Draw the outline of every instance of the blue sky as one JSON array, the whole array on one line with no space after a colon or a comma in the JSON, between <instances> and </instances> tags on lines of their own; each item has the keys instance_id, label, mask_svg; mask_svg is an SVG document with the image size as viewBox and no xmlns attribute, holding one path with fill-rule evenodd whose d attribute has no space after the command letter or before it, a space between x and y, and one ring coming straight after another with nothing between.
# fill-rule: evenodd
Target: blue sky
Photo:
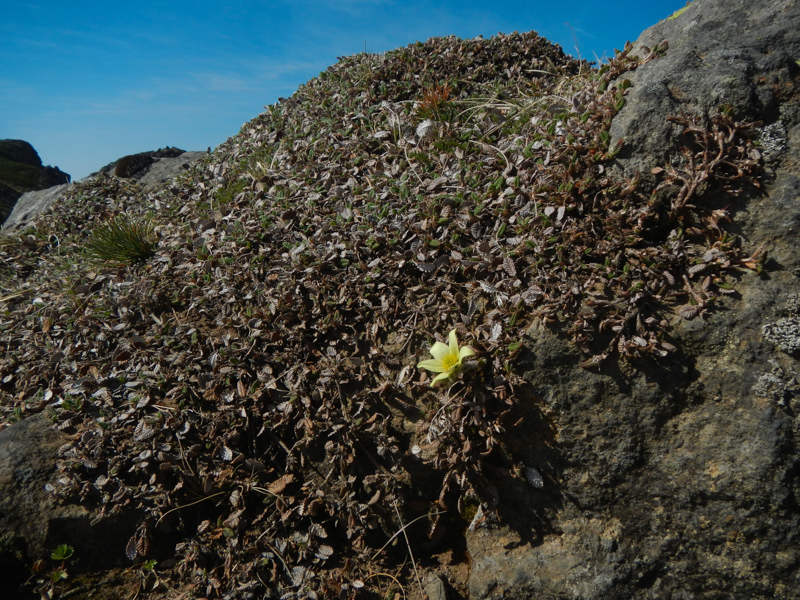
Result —
<instances>
[{"instance_id":1,"label":"blue sky","mask_svg":"<svg viewBox=\"0 0 800 600\"><path fill-rule=\"evenodd\" d=\"M35 146L45 164L57 166L78 180L123 155L170 146L196 151L219 145L281 96L288 97L302 84L344 56L366 51L383 52L436 36L455 35L462 38L532 30L563 47L566 53L593 60L613 55L613 48L635 40L641 31L685 5L685 0L546 0L421 1L415 0L325 0L220 2L172 0L128 2L62 1L23 2L4 0L0 16L0 138L24 139Z\"/></svg>"}]
</instances>

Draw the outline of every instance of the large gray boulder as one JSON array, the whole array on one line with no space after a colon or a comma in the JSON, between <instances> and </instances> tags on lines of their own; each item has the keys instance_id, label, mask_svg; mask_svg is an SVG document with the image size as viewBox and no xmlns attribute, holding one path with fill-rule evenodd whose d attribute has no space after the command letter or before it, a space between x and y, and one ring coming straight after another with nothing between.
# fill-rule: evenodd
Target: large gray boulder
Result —
<instances>
[{"instance_id":1,"label":"large gray boulder","mask_svg":"<svg viewBox=\"0 0 800 600\"><path fill-rule=\"evenodd\" d=\"M794 90L800 80L800 5L782 0L758 4L737 0L695 0L682 14L651 27L637 41L634 52L668 40L667 54L623 76L633 81L626 106L613 121L612 134L626 142L617 169L628 176L681 161L682 128L666 118L687 113L708 116L723 104L739 119L759 120L766 174L762 190L740 196L731 207L734 223L749 251L769 253L763 273L743 272L737 284L738 295L701 319L686 320L669 314L674 340L683 353L634 368L612 364L594 372L580 368L580 355L550 330L537 325L529 332L526 379L531 383L530 400L554 421L553 441L530 443L531 464L547 465L541 492L512 480L498 494L513 506L500 526L486 523L466 535L472 566L468 586L470 599L528 598L542 600L769 598L800 598L800 475L797 469L800 444L800 318L800 253L796 242L800 226L800 177L800 104Z\"/></svg>"},{"instance_id":2,"label":"large gray boulder","mask_svg":"<svg viewBox=\"0 0 800 600\"><path fill-rule=\"evenodd\" d=\"M1 230L17 228L43 212L52 206L66 192L72 188L75 184L62 184L42 190L28 192L19 197L15 204L13 209L7 219L2 224Z\"/></svg>"},{"instance_id":3,"label":"large gray boulder","mask_svg":"<svg viewBox=\"0 0 800 600\"><path fill-rule=\"evenodd\" d=\"M2 580L3 598L14 598L13 591L28 578L31 557L48 557L61 544L70 544L88 565L98 568L109 568L123 563L125 543L139 516L134 513L114 516L99 523L87 508L73 504L61 504L47 490L55 476L55 463L60 449L68 440L70 436L55 429L51 420L42 411L0 432L0 540L0 576Z\"/></svg>"},{"instance_id":4,"label":"large gray boulder","mask_svg":"<svg viewBox=\"0 0 800 600\"><path fill-rule=\"evenodd\" d=\"M159 151L128 156L116 161L90 177L120 176L137 181L147 189L152 189L188 170L207 155L207 152L187 152L178 150L174 152ZM72 189L74 184L65 184L41 190L25 193L17 200L13 210L1 227L2 230L18 229L35 217L48 209Z\"/></svg>"},{"instance_id":5,"label":"large gray boulder","mask_svg":"<svg viewBox=\"0 0 800 600\"><path fill-rule=\"evenodd\" d=\"M206 156L207 152L192 151L188 152L174 147L166 147L158 150L139 153L124 156L105 166L89 177L95 177L104 175L136 180L145 185L157 185L177 175L183 170L190 168L197 161Z\"/></svg>"},{"instance_id":6,"label":"large gray boulder","mask_svg":"<svg viewBox=\"0 0 800 600\"><path fill-rule=\"evenodd\" d=\"M11 213L18 198L26 192L34 190L40 190L69 182L71 177L56 167L44 166L37 152L31 144L23 140L7 139L0 141L0 224Z\"/></svg>"},{"instance_id":7,"label":"large gray boulder","mask_svg":"<svg viewBox=\"0 0 800 600\"><path fill-rule=\"evenodd\" d=\"M668 18L644 31L634 45L632 53L643 57L652 48L666 40L670 46L666 55L622 76L633 84L627 95L627 103L614 120L611 128L612 144L624 139L620 163L628 177L638 170L647 178L651 169L676 160L682 126L666 120L668 116L691 114L708 117L719 108L730 108L737 119L763 122L768 128L764 135L769 139L767 151L784 144L786 120L796 122L800 115L786 113L795 109L784 101L792 92L791 80L800 72L797 60L800 55L800 15L796 0L778 0L756 3L740 0L696 0L672 18Z\"/></svg>"},{"instance_id":8,"label":"large gray boulder","mask_svg":"<svg viewBox=\"0 0 800 600\"><path fill-rule=\"evenodd\" d=\"M140 184L148 188L153 188L175 177L188 170L198 162L209 154L204 151L187 151L175 156L169 156L155 159L147 169L136 177Z\"/></svg>"}]
</instances>

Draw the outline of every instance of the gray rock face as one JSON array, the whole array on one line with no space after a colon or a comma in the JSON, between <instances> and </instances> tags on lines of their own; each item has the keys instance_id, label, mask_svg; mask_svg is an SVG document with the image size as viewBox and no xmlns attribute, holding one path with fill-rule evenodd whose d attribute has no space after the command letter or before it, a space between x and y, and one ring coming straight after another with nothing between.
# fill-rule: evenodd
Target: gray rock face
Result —
<instances>
[{"instance_id":1,"label":"gray rock face","mask_svg":"<svg viewBox=\"0 0 800 600\"><path fill-rule=\"evenodd\" d=\"M4 491L0 496L0 576L6 591L12 590L27 578L30 557L49 556L59 544L70 544L91 563L108 567L121 563L127 538L136 525L136 515L117 516L100 524L95 523L89 511L78 505L61 505L45 490L55 474L55 461L59 447L67 441L67 436L53 429L51 422L44 413L40 413L0 432L0 487Z\"/></svg>"},{"instance_id":2,"label":"gray rock face","mask_svg":"<svg viewBox=\"0 0 800 600\"><path fill-rule=\"evenodd\" d=\"M109 164L90 176L111 175L118 177L132 179L139 181L146 185L155 185L173 177L180 173L182 169L187 169L206 154L205 152L189 152L173 147L168 147L162 149L134 154L125 156Z\"/></svg>"},{"instance_id":3,"label":"gray rock face","mask_svg":"<svg viewBox=\"0 0 800 600\"><path fill-rule=\"evenodd\" d=\"M554 333L538 325L530 331L525 362L530 399L555 421L555 442L549 447L530 439L530 463L545 476L543 490L509 482L499 496L517 507L499 527L488 527L466 534L472 566L469 582L470 598L603 599L626 598L800 598L800 481L796 464L800 445L800 382L798 307L800 256L796 242L800 226L798 167L800 159L800 104L791 90L798 84L800 47L800 8L796 2L780 1L757 5L740 1L696 0L679 16L644 31L636 46L669 41L668 53L627 75L633 82L626 106L613 123L614 136L627 142L618 167L628 174L665 164L676 157L681 133L665 119L684 110L706 114L727 103L739 117L766 122L761 138L767 173L761 193L739 198L732 208L734 227L750 250L770 253L764 273L744 272L736 286L739 293L702 319L685 320L668 314L674 338L683 354L636 367L606 365L599 373L580 369L580 357Z\"/></svg>"},{"instance_id":4,"label":"gray rock face","mask_svg":"<svg viewBox=\"0 0 800 600\"><path fill-rule=\"evenodd\" d=\"M130 178L138 181L147 188L152 188L181 174L208 154L204 152L187 152L180 151L177 155L158 158L152 158L148 155L149 163L136 171ZM20 228L30 220L48 209L72 188L73 184L65 184L42 190L25 193L17 201L14 209L2 225L2 230ZM117 163L113 163L94 176L107 176Z\"/></svg>"},{"instance_id":5,"label":"gray rock face","mask_svg":"<svg viewBox=\"0 0 800 600\"><path fill-rule=\"evenodd\" d=\"M17 228L32 218L46 210L64 194L68 190L75 184L63 184L48 188L44 190L28 192L22 195L17 201L11 213L2 225L1 230Z\"/></svg>"},{"instance_id":6,"label":"gray rock face","mask_svg":"<svg viewBox=\"0 0 800 600\"><path fill-rule=\"evenodd\" d=\"M661 166L675 158L680 139L681 127L667 121L665 117L686 112L708 116L719 107L731 107L736 118L744 120L763 120L765 125L774 125L780 118L781 97L788 92L783 84L800 72L796 59L800 54L800 15L795 0L779 0L763 3L754 3L743 0L694 0L679 16L662 21L643 32L634 45L634 54L644 56L643 46L651 48L665 40L670 44L666 55L623 76L633 83L627 97L627 103L614 120L611 130L612 144L621 138L626 142L620 155L627 176L638 170L646 176L651 168Z\"/></svg>"},{"instance_id":7,"label":"gray rock face","mask_svg":"<svg viewBox=\"0 0 800 600\"><path fill-rule=\"evenodd\" d=\"M165 157L157 159L150 165L148 169L136 178L143 185L147 187L153 187L169 180L189 169L201 159L207 156L207 152L189 151L174 157Z\"/></svg>"},{"instance_id":8,"label":"gray rock face","mask_svg":"<svg viewBox=\"0 0 800 600\"><path fill-rule=\"evenodd\" d=\"M19 197L29 191L46 189L52 186L70 182L70 176L56 168L42 165L41 159L32 145L24 140L0 140L0 224L4 221L12 211Z\"/></svg>"}]
</instances>

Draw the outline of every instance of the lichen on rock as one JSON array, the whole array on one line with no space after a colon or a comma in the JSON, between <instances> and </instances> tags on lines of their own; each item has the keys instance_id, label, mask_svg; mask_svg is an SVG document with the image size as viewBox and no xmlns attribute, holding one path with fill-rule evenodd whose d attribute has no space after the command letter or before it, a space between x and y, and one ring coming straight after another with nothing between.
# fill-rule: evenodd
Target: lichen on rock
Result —
<instances>
[{"instance_id":1,"label":"lichen on rock","mask_svg":"<svg viewBox=\"0 0 800 600\"><path fill-rule=\"evenodd\" d=\"M762 331L765 338L775 343L782 351L792 354L800 351L800 318L796 317L792 317L779 320L773 323L764 324Z\"/></svg>"}]
</instances>

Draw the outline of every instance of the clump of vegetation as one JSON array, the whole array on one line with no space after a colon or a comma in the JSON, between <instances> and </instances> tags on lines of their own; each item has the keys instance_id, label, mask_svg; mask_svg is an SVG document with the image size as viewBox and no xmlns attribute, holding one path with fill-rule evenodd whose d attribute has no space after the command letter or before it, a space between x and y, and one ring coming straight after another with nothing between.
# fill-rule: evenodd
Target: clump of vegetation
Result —
<instances>
[{"instance_id":1,"label":"clump of vegetation","mask_svg":"<svg viewBox=\"0 0 800 600\"><path fill-rule=\"evenodd\" d=\"M87 251L92 258L100 262L110 262L130 264L147 259L155 253L156 244L152 238L152 227L146 223L134 222L124 215L117 215L95 230L89 243Z\"/></svg>"},{"instance_id":2,"label":"clump of vegetation","mask_svg":"<svg viewBox=\"0 0 800 600\"><path fill-rule=\"evenodd\" d=\"M34 563L32 567L33 574L32 580L36 581L37 586L36 589L40 594L42 598L51 598L60 592L59 585L68 579L67 563L73 556L74 552L74 548L65 544L60 544L53 552L50 557L50 560L60 564L53 565L45 560L39 560Z\"/></svg>"},{"instance_id":3,"label":"clump of vegetation","mask_svg":"<svg viewBox=\"0 0 800 600\"><path fill-rule=\"evenodd\" d=\"M477 40L440 38L382 55L348 56L252 121L187 178L147 196L137 184L112 177L78 185L52 216L0 249L0 267L9 272L7 315L0 327L0 419L35 410L50 398L57 429L80 432L60 454L55 495L107 514L138 509L146 518L126 546L129 560L151 561L169 551L175 558L144 578L148 585L189 585L206 595L342 598L386 596L377 582L389 577L400 588L413 577L407 558L465 547L465 528L495 511L501 489L527 485L534 494L555 487L542 459L556 442L547 412L538 410L516 358L531 324L552 324L586 355L586 368L604 368L604 361L662 358L675 350L668 338L668 310L686 319L699 316L732 290L734 270L759 264L725 228L729 200L757 171L749 128L723 112L706 121L682 114L674 121L684 128L684 159L659 169L656 195L639 188L638 178L620 181L605 166L620 149L609 133L613 117L625 102L626 85L616 78L664 53L660 45L638 59L630 46L595 72L532 33ZM154 205L159 210L161 259L150 268L98 274L70 261L71 249L84 243L84 224L111 210L141 222ZM116 220L93 235L92 250L114 248L132 226ZM145 257L127 252L101 257L123 263ZM190 533L178 540L162 534L166 528ZM449 339L431 343L431 332L447 330ZM64 274L77 282L65 292Z\"/></svg>"},{"instance_id":4,"label":"clump of vegetation","mask_svg":"<svg viewBox=\"0 0 800 600\"><path fill-rule=\"evenodd\" d=\"M448 84L436 84L423 89L422 96L417 106L417 113L419 117L439 122L452 120L453 114L453 107L451 99L452 87Z\"/></svg>"}]
</instances>

